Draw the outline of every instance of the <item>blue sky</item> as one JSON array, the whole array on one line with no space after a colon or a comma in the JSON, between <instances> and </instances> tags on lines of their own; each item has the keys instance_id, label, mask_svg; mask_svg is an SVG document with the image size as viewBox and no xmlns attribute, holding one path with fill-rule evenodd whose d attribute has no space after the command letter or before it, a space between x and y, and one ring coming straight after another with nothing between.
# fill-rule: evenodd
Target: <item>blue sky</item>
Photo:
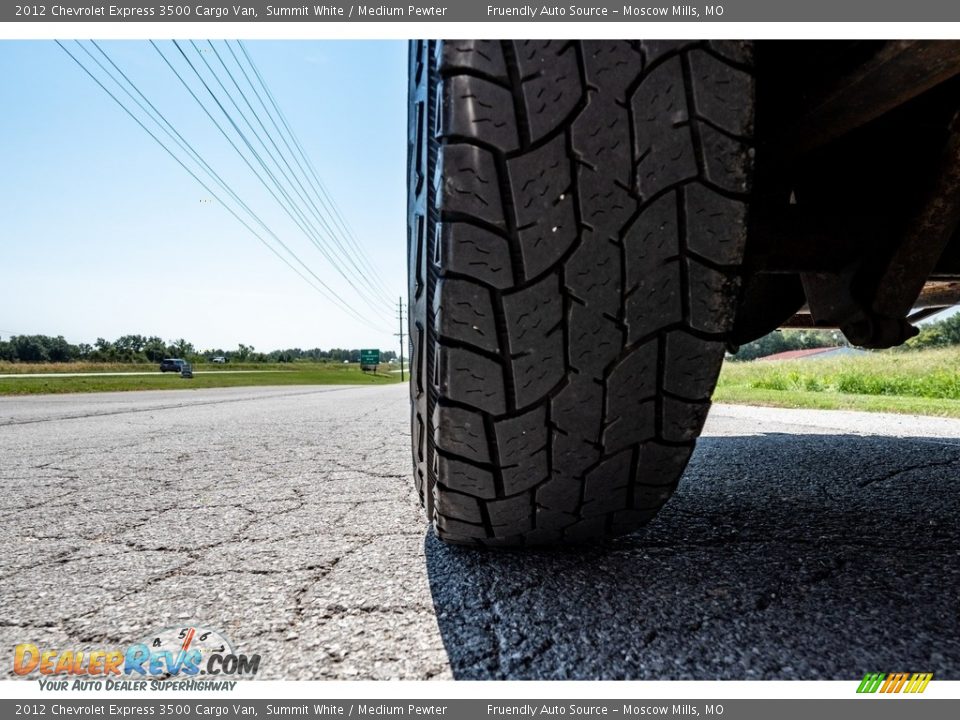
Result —
<instances>
[{"instance_id":1,"label":"blue sky","mask_svg":"<svg viewBox=\"0 0 960 720\"><path fill-rule=\"evenodd\" d=\"M381 329L368 328L329 302L280 261L185 172L52 41L0 42L0 250L0 337L15 333L61 335L76 343L134 333L186 338L201 348L233 348L240 342L265 350L283 347L396 347L395 307L377 301L373 309L342 279L257 180L148 42L105 42L100 45L206 160L319 277ZM406 43L371 41L251 41L245 45L321 178L379 273L390 298L405 294ZM173 44L158 44L213 111L218 112ZM102 75L74 43L66 46ZM181 42L189 56L194 48Z\"/></svg>"}]
</instances>

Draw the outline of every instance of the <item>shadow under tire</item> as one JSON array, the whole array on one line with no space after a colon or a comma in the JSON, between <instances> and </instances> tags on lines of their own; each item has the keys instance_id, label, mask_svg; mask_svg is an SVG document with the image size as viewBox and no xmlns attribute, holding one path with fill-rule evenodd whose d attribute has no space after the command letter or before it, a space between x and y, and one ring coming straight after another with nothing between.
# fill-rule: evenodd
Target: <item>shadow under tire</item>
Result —
<instances>
[{"instance_id":1,"label":"shadow under tire","mask_svg":"<svg viewBox=\"0 0 960 720\"><path fill-rule=\"evenodd\" d=\"M484 546L523 546L593 541L631 532L651 519L675 489L705 420L734 316L746 233L753 151L754 88L751 44L744 42L588 41L465 41L411 42L409 99L408 226L412 446L415 482L437 536L448 542Z\"/></svg>"}]
</instances>

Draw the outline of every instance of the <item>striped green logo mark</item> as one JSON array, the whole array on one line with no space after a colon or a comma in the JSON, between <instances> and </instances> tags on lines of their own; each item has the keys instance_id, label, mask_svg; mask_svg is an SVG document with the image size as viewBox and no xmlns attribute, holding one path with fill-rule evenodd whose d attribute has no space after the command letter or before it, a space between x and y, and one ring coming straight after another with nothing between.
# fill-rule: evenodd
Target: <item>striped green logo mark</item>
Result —
<instances>
[{"instance_id":1,"label":"striped green logo mark","mask_svg":"<svg viewBox=\"0 0 960 720\"><path fill-rule=\"evenodd\" d=\"M884 673L867 673L864 677L856 691L858 693L875 693L878 689L885 678L886 674Z\"/></svg>"}]
</instances>

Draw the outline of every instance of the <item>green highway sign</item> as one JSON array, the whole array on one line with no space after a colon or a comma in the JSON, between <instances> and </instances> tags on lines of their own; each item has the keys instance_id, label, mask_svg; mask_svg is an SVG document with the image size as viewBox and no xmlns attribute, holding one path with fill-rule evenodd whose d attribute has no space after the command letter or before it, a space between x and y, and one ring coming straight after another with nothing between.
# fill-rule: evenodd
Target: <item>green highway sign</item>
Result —
<instances>
[{"instance_id":1,"label":"green highway sign","mask_svg":"<svg viewBox=\"0 0 960 720\"><path fill-rule=\"evenodd\" d=\"M371 365L378 365L380 362L380 350L376 349L360 349L360 364L364 366Z\"/></svg>"}]
</instances>

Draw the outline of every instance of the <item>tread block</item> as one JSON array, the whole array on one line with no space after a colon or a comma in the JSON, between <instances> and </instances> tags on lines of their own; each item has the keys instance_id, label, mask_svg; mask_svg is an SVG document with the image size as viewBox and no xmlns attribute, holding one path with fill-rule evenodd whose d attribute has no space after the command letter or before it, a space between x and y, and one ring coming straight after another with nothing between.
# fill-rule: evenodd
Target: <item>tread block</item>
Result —
<instances>
[{"instance_id":1,"label":"tread block","mask_svg":"<svg viewBox=\"0 0 960 720\"><path fill-rule=\"evenodd\" d=\"M436 448L479 463L490 463L488 442L482 415L478 412L473 412L457 407L438 405L434 407L432 423Z\"/></svg>"},{"instance_id":2,"label":"tread block","mask_svg":"<svg viewBox=\"0 0 960 720\"><path fill-rule=\"evenodd\" d=\"M444 485L452 490L484 499L490 499L496 497L495 484L493 475L490 471L457 459L440 456L438 460L438 469L439 477L443 478Z\"/></svg>"},{"instance_id":3,"label":"tread block","mask_svg":"<svg viewBox=\"0 0 960 720\"><path fill-rule=\"evenodd\" d=\"M613 453L630 445L654 437L656 425L654 398L657 392L657 373L658 353L657 340L646 343L635 349L614 368L607 380L605 424L602 442L607 453Z\"/></svg>"},{"instance_id":4,"label":"tread block","mask_svg":"<svg viewBox=\"0 0 960 720\"><path fill-rule=\"evenodd\" d=\"M504 295L502 301L505 320L510 333L509 342L517 408L524 408L538 401L565 376L563 332L559 327L562 319L558 276L552 273L533 285L519 291Z\"/></svg>"},{"instance_id":5,"label":"tread block","mask_svg":"<svg viewBox=\"0 0 960 720\"><path fill-rule=\"evenodd\" d=\"M690 250L715 264L737 266L742 259L747 237L747 209L745 203L722 195L698 183L684 186L683 193L684 207L687 219L686 246Z\"/></svg>"},{"instance_id":6,"label":"tread block","mask_svg":"<svg viewBox=\"0 0 960 720\"><path fill-rule=\"evenodd\" d=\"M640 441L652 439L656 434L656 403L653 399L644 401L633 399L631 413L627 415L619 415L608 421L603 431L602 442L606 452L613 453L628 447Z\"/></svg>"},{"instance_id":7,"label":"tread block","mask_svg":"<svg viewBox=\"0 0 960 720\"><path fill-rule=\"evenodd\" d=\"M483 411L496 415L504 413L506 409L506 396L503 377L503 367L494 360L463 348L438 345L436 349L436 385L438 394L442 397L469 405Z\"/></svg>"},{"instance_id":8,"label":"tread block","mask_svg":"<svg viewBox=\"0 0 960 720\"><path fill-rule=\"evenodd\" d=\"M728 331L732 324L735 314L737 279L702 264L691 258L687 258L686 265L688 276L689 322L691 327L702 332L719 334Z\"/></svg>"},{"instance_id":9,"label":"tread block","mask_svg":"<svg viewBox=\"0 0 960 720\"><path fill-rule=\"evenodd\" d=\"M749 157L747 144L730 137L702 122L699 126L704 162L703 175L708 181L722 189L734 193L744 194L749 192Z\"/></svg>"},{"instance_id":10,"label":"tread block","mask_svg":"<svg viewBox=\"0 0 960 720\"><path fill-rule=\"evenodd\" d=\"M675 53L696 45L700 41L692 40L642 40L640 44L648 65L671 53Z\"/></svg>"},{"instance_id":11,"label":"tread block","mask_svg":"<svg viewBox=\"0 0 960 720\"><path fill-rule=\"evenodd\" d=\"M542 532L548 537L559 535L563 528L568 527L577 521L577 516L572 513L555 510L545 507L538 506L535 512L537 532Z\"/></svg>"},{"instance_id":12,"label":"tread block","mask_svg":"<svg viewBox=\"0 0 960 720\"><path fill-rule=\"evenodd\" d=\"M624 238L625 273L626 283L625 320L628 327L628 342L636 342L664 325L678 323L683 319L681 268L679 257L679 237L676 193L668 193L660 197L643 210Z\"/></svg>"},{"instance_id":13,"label":"tread block","mask_svg":"<svg viewBox=\"0 0 960 720\"><path fill-rule=\"evenodd\" d=\"M526 278L535 277L549 268L566 253L576 239L578 231L574 211L574 198L571 192L571 164L567 156L564 138L559 136L543 146L507 161L514 211Z\"/></svg>"},{"instance_id":14,"label":"tread block","mask_svg":"<svg viewBox=\"0 0 960 720\"><path fill-rule=\"evenodd\" d=\"M436 502L437 514L453 519L482 525L483 520L479 502L476 498L456 492L439 493Z\"/></svg>"},{"instance_id":15,"label":"tread block","mask_svg":"<svg viewBox=\"0 0 960 720\"><path fill-rule=\"evenodd\" d=\"M513 495L531 488L548 477L548 465L547 448L549 431L546 422L546 406L539 406L519 416L498 421L495 426L498 451L505 495Z\"/></svg>"},{"instance_id":16,"label":"tread block","mask_svg":"<svg viewBox=\"0 0 960 720\"><path fill-rule=\"evenodd\" d=\"M679 260L674 260L664 265L656 275L652 275L640 282L628 297L625 306L625 317L628 328L628 342L635 342L649 335L663 325L682 322L683 316L681 282L682 268Z\"/></svg>"},{"instance_id":17,"label":"tread block","mask_svg":"<svg viewBox=\"0 0 960 720\"><path fill-rule=\"evenodd\" d=\"M616 366L611 372L606 382L607 396L607 417L616 417L627 413L630 406L630 397L648 399L656 395L657 389L656 371L658 359L657 341L653 340L645 343L629 352Z\"/></svg>"},{"instance_id":18,"label":"tread block","mask_svg":"<svg viewBox=\"0 0 960 720\"><path fill-rule=\"evenodd\" d=\"M568 193L571 182L570 162L567 156L564 138L559 136L541 146L507 161L517 225L525 226L536 222L555 205L560 201L560 196Z\"/></svg>"},{"instance_id":19,"label":"tread block","mask_svg":"<svg viewBox=\"0 0 960 720\"><path fill-rule=\"evenodd\" d=\"M531 498L528 493L514 497L486 502L486 507L495 536L512 535L517 534L517 530L527 530L532 529L533 511Z\"/></svg>"},{"instance_id":20,"label":"tread block","mask_svg":"<svg viewBox=\"0 0 960 720\"><path fill-rule=\"evenodd\" d=\"M506 64L503 55L501 42L494 40L449 40L442 43L440 66L441 71L468 70L480 72L499 79L503 81L507 80Z\"/></svg>"},{"instance_id":21,"label":"tread block","mask_svg":"<svg viewBox=\"0 0 960 720\"><path fill-rule=\"evenodd\" d=\"M602 515L624 508L627 504L631 474L632 450L628 450L604 459L600 464L588 473L585 479L583 505L580 515L587 517Z\"/></svg>"},{"instance_id":22,"label":"tread block","mask_svg":"<svg viewBox=\"0 0 960 720\"><path fill-rule=\"evenodd\" d=\"M582 42L584 70L588 86L600 88L617 98L623 98L626 90L637 77L643 66L643 55L628 41L586 41Z\"/></svg>"},{"instance_id":23,"label":"tread block","mask_svg":"<svg viewBox=\"0 0 960 720\"><path fill-rule=\"evenodd\" d=\"M438 280L434 293L434 326L441 338L464 342L491 352L499 352L494 312L489 291L480 285L459 279L444 278Z\"/></svg>"},{"instance_id":24,"label":"tread block","mask_svg":"<svg viewBox=\"0 0 960 720\"><path fill-rule=\"evenodd\" d=\"M555 472L553 477L536 489L536 503L542 509L568 516L562 524L545 526L555 529L566 526L577 519L576 513L580 503L580 490L579 481L571 483L571 478L564 474Z\"/></svg>"},{"instance_id":25,"label":"tread block","mask_svg":"<svg viewBox=\"0 0 960 720\"><path fill-rule=\"evenodd\" d=\"M505 153L520 147L512 94L508 89L484 79L466 75L455 75L444 80L441 91L443 100L442 131L445 135L469 137L495 146Z\"/></svg>"},{"instance_id":26,"label":"tread block","mask_svg":"<svg viewBox=\"0 0 960 720\"><path fill-rule=\"evenodd\" d=\"M551 418L556 427L567 435L594 443L599 441L598 432L603 416L603 385L583 374L573 374L568 382L551 400Z\"/></svg>"},{"instance_id":27,"label":"tread block","mask_svg":"<svg viewBox=\"0 0 960 720\"><path fill-rule=\"evenodd\" d=\"M515 42L517 61L523 78L522 93L531 142L536 142L561 125L577 106L584 94L580 81L580 67L575 44L567 41L532 40Z\"/></svg>"},{"instance_id":28,"label":"tread block","mask_svg":"<svg viewBox=\"0 0 960 720\"><path fill-rule=\"evenodd\" d=\"M553 458L551 480L561 477L568 478L581 478L586 471L600 460L601 455L599 446L587 438L583 438L573 434L554 433L552 447L552 454Z\"/></svg>"},{"instance_id":29,"label":"tread block","mask_svg":"<svg viewBox=\"0 0 960 720\"><path fill-rule=\"evenodd\" d=\"M582 163L578 170L579 185L581 193L581 216L583 224L598 235L610 239L618 239L620 231L636 211L637 203L635 197L631 196L626 187L617 183L612 175L604 173Z\"/></svg>"},{"instance_id":30,"label":"tread block","mask_svg":"<svg viewBox=\"0 0 960 720\"><path fill-rule=\"evenodd\" d=\"M694 441L699 435L708 413L710 405L710 401L696 402L688 402L667 396L663 398L662 431L664 440L676 442Z\"/></svg>"},{"instance_id":31,"label":"tread block","mask_svg":"<svg viewBox=\"0 0 960 720\"><path fill-rule=\"evenodd\" d=\"M636 210L637 200L628 191L632 185L633 163L632 159L628 107L606 96L591 94L589 102L573 123L571 135L571 145L578 159L578 186L580 193L580 210L583 221L598 233L614 238L619 238L619 232Z\"/></svg>"},{"instance_id":32,"label":"tread block","mask_svg":"<svg viewBox=\"0 0 960 720\"><path fill-rule=\"evenodd\" d=\"M514 494L528 490L549 478L549 460L546 448L543 448L528 458L522 463L511 467L502 468L503 485L505 494Z\"/></svg>"},{"instance_id":33,"label":"tread block","mask_svg":"<svg viewBox=\"0 0 960 720\"><path fill-rule=\"evenodd\" d=\"M752 132L752 112L745 112L742 98L751 96L753 85L752 77L744 71L734 67L701 49L696 49L689 52L687 56L693 81L691 85L693 100L696 114L734 135L747 136Z\"/></svg>"},{"instance_id":34,"label":"tread block","mask_svg":"<svg viewBox=\"0 0 960 720\"><path fill-rule=\"evenodd\" d=\"M713 391L724 352L723 344L719 342L706 342L682 331L671 331L667 336L664 369L664 388L669 392L693 400L708 400Z\"/></svg>"},{"instance_id":35,"label":"tread block","mask_svg":"<svg viewBox=\"0 0 960 720\"><path fill-rule=\"evenodd\" d=\"M467 214L487 222L496 227L505 227L498 177L493 157L488 151L475 145L461 144L444 145L438 156L438 167L448 168L437 188L436 199L438 208L446 212Z\"/></svg>"},{"instance_id":36,"label":"tread block","mask_svg":"<svg viewBox=\"0 0 960 720\"><path fill-rule=\"evenodd\" d=\"M618 244L596 234L584 232L579 248L566 263L564 279L568 292L597 312L616 317L620 309L621 297L621 248Z\"/></svg>"},{"instance_id":37,"label":"tread block","mask_svg":"<svg viewBox=\"0 0 960 720\"><path fill-rule=\"evenodd\" d=\"M618 354L622 346L622 333L611 319L587 307L576 303L571 307L569 325L569 361L571 366L581 374L593 378L602 379L606 368Z\"/></svg>"},{"instance_id":38,"label":"tread block","mask_svg":"<svg viewBox=\"0 0 960 720\"><path fill-rule=\"evenodd\" d=\"M628 107L620 102L606 95L591 94L589 101L572 125L571 144L581 162L590 165L598 172L629 187L631 176L630 132Z\"/></svg>"},{"instance_id":39,"label":"tread block","mask_svg":"<svg viewBox=\"0 0 960 720\"><path fill-rule=\"evenodd\" d=\"M512 362L515 386L516 400L518 408L524 408L538 401L564 378L563 353L563 334L558 331L545 337L539 348L539 353L529 351L521 356L515 356Z\"/></svg>"},{"instance_id":40,"label":"tread block","mask_svg":"<svg viewBox=\"0 0 960 720\"><path fill-rule=\"evenodd\" d=\"M649 485L656 486L672 483L679 478L686 466L693 451L693 444L686 447L680 446L669 446L656 442L645 442L640 447L638 461L638 476L635 481L639 485Z\"/></svg>"},{"instance_id":41,"label":"tread block","mask_svg":"<svg viewBox=\"0 0 960 720\"><path fill-rule=\"evenodd\" d=\"M483 539L488 537L486 529L481 525L473 524L447 517L439 514L436 519L437 528L444 533L444 539L450 542L465 544L475 544L476 540Z\"/></svg>"},{"instance_id":42,"label":"tread block","mask_svg":"<svg viewBox=\"0 0 960 720\"><path fill-rule=\"evenodd\" d=\"M440 240L441 264L445 267L446 271L470 276L499 289L510 287L513 282L513 272L509 245L506 239L488 230L468 223L456 222L443 222L438 225L437 233Z\"/></svg>"},{"instance_id":43,"label":"tread block","mask_svg":"<svg viewBox=\"0 0 960 720\"><path fill-rule=\"evenodd\" d=\"M627 287L628 291L639 284L645 277L655 273L665 263L678 257L680 242L678 226L677 201L676 193L671 192L663 195L643 209L624 237Z\"/></svg>"},{"instance_id":44,"label":"tread block","mask_svg":"<svg viewBox=\"0 0 960 720\"><path fill-rule=\"evenodd\" d=\"M740 40L712 40L707 43L713 51L731 61L739 63L743 65L752 66L754 57L753 46L751 42Z\"/></svg>"},{"instance_id":45,"label":"tread block","mask_svg":"<svg viewBox=\"0 0 960 720\"><path fill-rule=\"evenodd\" d=\"M643 198L650 198L667 187L697 176L698 168L691 132L681 59L676 57L665 61L646 76L635 93L632 102L636 143L635 154L637 178L637 190Z\"/></svg>"}]
</instances>

